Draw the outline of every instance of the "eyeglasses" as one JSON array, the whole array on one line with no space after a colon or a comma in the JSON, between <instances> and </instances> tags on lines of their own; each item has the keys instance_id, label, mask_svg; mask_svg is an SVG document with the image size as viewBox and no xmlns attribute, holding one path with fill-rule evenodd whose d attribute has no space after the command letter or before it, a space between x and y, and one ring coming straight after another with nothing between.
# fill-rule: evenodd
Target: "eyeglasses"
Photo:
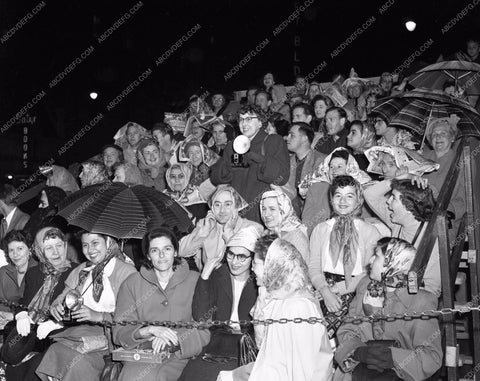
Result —
<instances>
[{"instance_id":1,"label":"eyeglasses","mask_svg":"<svg viewBox=\"0 0 480 381\"><path fill-rule=\"evenodd\" d=\"M227 259L232 261L236 258L238 262L243 263L250 258L252 257L242 254L237 254L233 253L230 249L227 249L226 253Z\"/></svg>"},{"instance_id":2,"label":"eyeglasses","mask_svg":"<svg viewBox=\"0 0 480 381\"><path fill-rule=\"evenodd\" d=\"M258 119L258 117L256 116L250 117L250 116L248 117L239 117L239 122L242 122L243 121L248 123L249 122L253 120L254 119Z\"/></svg>"}]
</instances>

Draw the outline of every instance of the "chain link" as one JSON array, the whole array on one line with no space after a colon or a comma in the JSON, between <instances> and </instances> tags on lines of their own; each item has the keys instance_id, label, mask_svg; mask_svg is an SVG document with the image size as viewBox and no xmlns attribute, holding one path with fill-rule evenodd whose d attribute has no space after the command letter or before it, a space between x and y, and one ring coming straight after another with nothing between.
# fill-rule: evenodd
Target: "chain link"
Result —
<instances>
[{"instance_id":1,"label":"chain link","mask_svg":"<svg viewBox=\"0 0 480 381\"><path fill-rule=\"evenodd\" d=\"M133 325L148 326L146 325L169 327L167 328L206 329L212 327L237 324L241 326L254 325L263 325L295 323L297 324L304 323L315 324L319 323L327 326L328 322L325 318L316 317L302 318L299 317L290 319L286 318L261 320L259 319L233 321L235 320L191 321L123 321L108 321L96 322L96 324L110 327L119 325L122 326ZM469 304L456 308L443 308L439 310L427 310L419 312L409 312L401 314L376 314L368 316L347 316L342 319L343 323L359 324L376 322L382 320L389 322L400 320L410 321L416 319L428 320L434 318L441 319L443 315L462 314L469 313L473 311L480 312L480 305L474 306ZM47 316L49 311L32 309L27 306L17 303L8 301L4 299L0 299L0 303L8 307L13 310L21 309Z\"/></svg>"}]
</instances>

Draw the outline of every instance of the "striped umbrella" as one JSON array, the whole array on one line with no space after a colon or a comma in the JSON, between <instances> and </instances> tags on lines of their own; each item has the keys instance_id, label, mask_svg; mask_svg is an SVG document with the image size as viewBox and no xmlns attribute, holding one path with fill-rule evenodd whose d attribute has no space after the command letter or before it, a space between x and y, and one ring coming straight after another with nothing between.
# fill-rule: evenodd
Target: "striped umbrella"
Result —
<instances>
[{"instance_id":1,"label":"striped umbrella","mask_svg":"<svg viewBox=\"0 0 480 381\"><path fill-rule=\"evenodd\" d=\"M142 185L129 186L122 183L112 182L89 186L77 191L65 199L59 206L58 214L65 218L68 223L82 228L88 231L112 236L120 239L137 238L142 238L149 227L163 225L184 233L189 233L193 228L191 221L183 208L167 195L156 190Z\"/></svg>"},{"instance_id":2,"label":"striped umbrella","mask_svg":"<svg viewBox=\"0 0 480 381\"><path fill-rule=\"evenodd\" d=\"M477 111L466 102L460 99L446 94L440 91L421 89L414 90L381 100L379 104L373 108L371 114L380 116L386 121L388 125L407 129L421 136L425 133L426 126L430 118L436 118L447 117L452 114L456 114L460 119L457 125L459 132L459 136L480 136L480 116Z\"/></svg>"},{"instance_id":3,"label":"striped umbrella","mask_svg":"<svg viewBox=\"0 0 480 381\"><path fill-rule=\"evenodd\" d=\"M476 95L480 94L480 65L473 62L452 60L440 62L425 67L409 77L409 82L412 86L432 89L443 90L444 83L448 81L454 82L455 89L463 88L468 95Z\"/></svg>"}]
</instances>

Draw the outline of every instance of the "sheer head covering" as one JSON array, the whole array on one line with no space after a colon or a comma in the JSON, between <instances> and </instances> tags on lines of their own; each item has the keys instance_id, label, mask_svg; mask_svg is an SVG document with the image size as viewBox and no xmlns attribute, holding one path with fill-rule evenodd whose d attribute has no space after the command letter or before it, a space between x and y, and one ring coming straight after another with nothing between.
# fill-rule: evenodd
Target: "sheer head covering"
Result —
<instances>
[{"instance_id":1,"label":"sheer head covering","mask_svg":"<svg viewBox=\"0 0 480 381\"><path fill-rule=\"evenodd\" d=\"M267 252L264 264L263 284L265 285L267 292L271 293L278 291L293 292L301 290L312 292L312 286L308 274L308 270L305 262L298 250L290 243L277 237L271 244Z\"/></svg>"},{"instance_id":2,"label":"sheer head covering","mask_svg":"<svg viewBox=\"0 0 480 381\"><path fill-rule=\"evenodd\" d=\"M440 118L431 118L428 123L425 132L425 136L429 143L433 146L432 140L431 136L435 127L440 126L447 126L454 140L456 139L458 131L457 125L460 119L456 114L453 114L448 117Z\"/></svg>"},{"instance_id":3,"label":"sheer head covering","mask_svg":"<svg viewBox=\"0 0 480 381\"><path fill-rule=\"evenodd\" d=\"M361 140L360 145L356 148L352 148L355 152L362 153L376 144L376 139L375 130L365 121L356 120L351 123L350 128L356 125L361 128Z\"/></svg>"},{"instance_id":4,"label":"sheer head covering","mask_svg":"<svg viewBox=\"0 0 480 381\"><path fill-rule=\"evenodd\" d=\"M113 138L114 140L114 144L115 144L120 147L124 150L128 148L129 146L127 139L127 131L128 127L135 126L140 135L140 139L148 137L151 137L150 133L143 127L140 125L134 122L128 122L123 126L119 129Z\"/></svg>"},{"instance_id":5,"label":"sheer head covering","mask_svg":"<svg viewBox=\"0 0 480 381\"><path fill-rule=\"evenodd\" d=\"M54 165L53 165L51 170L48 175L47 173L47 177L46 186L54 186L60 188L68 194L79 190L79 187L74 177L66 168Z\"/></svg>"},{"instance_id":6,"label":"sheer head covering","mask_svg":"<svg viewBox=\"0 0 480 381\"><path fill-rule=\"evenodd\" d=\"M398 238L383 238L378 243L377 250L380 250L384 256L384 263L385 271L381 274L381 281L371 280L367 287L367 291L363 299L363 308L366 315L369 316L377 313L381 311L385 304L387 288L393 289L407 287L408 283L406 278L416 255L416 251L415 247L406 241ZM382 339L384 330L384 321L381 321L372 323L372 328L374 339ZM376 256L373 256L371 261L375 260Z\"/></svg>"},{"instance_id":7,"label":"sheer head covering","mask_svg":"<svg viewBox=\"0 0 480 381\"><path fill-rule=\"evenodd\" d=\"M281 221L279 226L275 227L275 233L281 237L281 232L288 232L299 229L307 233L307 229L305 225L302 224L300 220L296 215L291 202L290 198L283 192L279 190L271 190L263 193L260 203L260 212L262 220L264 219L264 214L263 210L264 200L268 198L272 198L276 200L280 213L281 217Z\"/></svg>"},{"instance_id":8,"label":"sheer head covering","mask_svg":"<svg viewBox=\"0 0 480 381\"><path fill-rule=\"evenodd\" d=\"M207 147L204 143L200 142L197 138L190 134L184 141L180 143L178 150L178 162L189 162L190 160L188 154L188 149L191 145L195 145L199 146L202 154L203 163L210 167L218 161L220 155L218 155Z\"/></svg>"},{"instance_id":9,"label":"sheer head covering","mask_svg":"<svg viewBox=\"0 0 480 381\"><path fill-rule=\"evenodd\" d=\"M222 192L226 192L230 193L232 198L234 201L234 208L237 213L247 207L248 207L248 204L232 186L225 184L220 184L210 198L208 202L208 206L212 209L212 206L215 202L217 198Z\"/></svg>"},{"instance_id":10,"label":"sheer head covering","mask_svg":"<svg viewBox=\"0 0 480 381\"><path fill-rule=\"evenodd\" d=\"M82 170L79 176L81 181L82 188L92 185L101 183L109 181L108 174L106 168L103 163L92 161L87 161L82 164Z\"/></svg>"},{"instance_id":11,"label":"sheer head covering","mask_svg":"<svg viewBox=\"0 0 480 381\"><path fill-rule=\"evenodd\" d=\"M384 145L386 146L374 146L365 151L365 155L370 163L366 171L383 175L383 173L380 165L383 152L389 154L394 158L396 165L399 169L402 165L408 168L408 173L415 175L422 175L427 172L431 172L439 169L440 165L424 157L417 152L409 149L397 146Z\"/></svg>"},{"instance_id":12,"label":"sheer head covering","mask_svg":"<svg viewBox=\"0 0 480 381\"><path fill-rule=\"evenodd\" d=\"M361 184L364 184L371 181L371 179L368 174L361 170L353 155L350 154L345 148L339 147L332 151L325 159L315 170L314 172L308 175L302 180L298 186L300 195L305 198L311 184L319 182L326 182L331 184L333 179L330 174L330 162L335 152L344 151L348 154L348 159L346 165L346 174L352 177Z\"/></svg>"},{"instance_id":13,"label":"sheer head covering","mask_svg":"<svg viewBox=\"0 0 480 381\"><path fill-rule=\"evenodd\" d=\"M40 267L45 276L45 278L42 285L29 304L29 315L35 323L46 320L49 315L49 310L54 289L57 285L61 274L66 271L71 267L71 262L65 257L65 262L56 267L53 266L46 258L43 245L46 240L54 238L59 238L66 244L66 239L63 233L59 229L51 227L46 227L39 230L36 235L34 243L34 250L40 262ZM67 250L65 246L65 255Z\"/></svg>"},{"instance_id":14,"label":"sheer head covering","mask_svg":"<svg viewBox=\"0 0 480 381\"><path fill-rule=\"evenodd\" d=\"M172 193L173 192L183 192L187 187L192 171L190 166L189 166L185 163L175 163L170 166L166 171L166 181ZM179 169L184 176L182 182L182 189L179 191L174 190L173 182L170 177L171 173L174 169Z\"/></svg>"},{"instance_id":15,"label":"sheer head covering","mask_svg":"<svg viewBox=\"0 0 480 381\"><path fill-rule=\"evenodd\" d=\"M359 78L357 73L355 71L352 67L350 73L349 78L347 78L342 84L342 88L345 94L348 94L348 90L353 87L360 87L360 94L365 91L366 84L370 81L368 80L363 78Z\"/></svg>"},{"instance_id":16,"label":"sheer head covering","mask_svg":"<svg viewBox=\"0 0 480 381\"><path fill-rule=\"evenodd\" d=\"M138 167L130 163L125 162L115 166L115 171L120 168L123 168L125 174L125 178L123 182L124 183L130 185L134 185L143 184L143 180L142 176Z\"/></svg>"},{"instance_id":17,"label":"sheer head covering","mask_svg":"<svg viewBox=\"0 0 480 381\"><path fill-rule=\"evenodd\" d=\"M346 285L348 287L351 280L351 275L355 266L358 247L359 249L359 239L358 232L354 224L354 220L360 217L364 200L362 187L355 179L350 176L337 176L334 180L330 188L330 200L332 204L333 197L337 189L349 186L354 188L357 198L357 204L354 210L350 213L346 215L339 215L332 206L335 221L330 236L329 250L334 269L340 258L342 258Z\"/></svg>"},{"instance_id":18,"label":"sheer head covering","mask_svg":"<svg viewBox=\"0 0 480 381\"><path fill-rule=\"evenodd\" d=\"M191 185L189 182L192 172L191 166L186 163L175 163L168 168L166 172L166 180L170 190L166 190L163 192L171 197L182 206L188 206L196 204L206 203L205 199L201 193L198 187ZM172 179L170 178L171 172L175 169L179 169L184 176L182 180L182 188L180 191L174 190L173 183Z\"/></svg>"}]
</instances>

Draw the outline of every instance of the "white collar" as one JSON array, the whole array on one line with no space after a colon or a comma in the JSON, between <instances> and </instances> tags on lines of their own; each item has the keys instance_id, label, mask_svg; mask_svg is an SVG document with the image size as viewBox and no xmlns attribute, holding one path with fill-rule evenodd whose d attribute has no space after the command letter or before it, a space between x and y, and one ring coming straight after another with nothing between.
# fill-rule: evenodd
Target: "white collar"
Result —
<instances>
[{"instance_id":1,"label":"white collar","mask_svg":"<svg viewBox=\"0 0 480 381\"><path fill-rule=\"evenodd\" d=\"M14 207L10 213L6 216L5 215L5 219L7 223L7 227L10 226L11 220L12 222L13 216L14 214L17 209L17 207Z\"/></svg>"}]
</instances>

